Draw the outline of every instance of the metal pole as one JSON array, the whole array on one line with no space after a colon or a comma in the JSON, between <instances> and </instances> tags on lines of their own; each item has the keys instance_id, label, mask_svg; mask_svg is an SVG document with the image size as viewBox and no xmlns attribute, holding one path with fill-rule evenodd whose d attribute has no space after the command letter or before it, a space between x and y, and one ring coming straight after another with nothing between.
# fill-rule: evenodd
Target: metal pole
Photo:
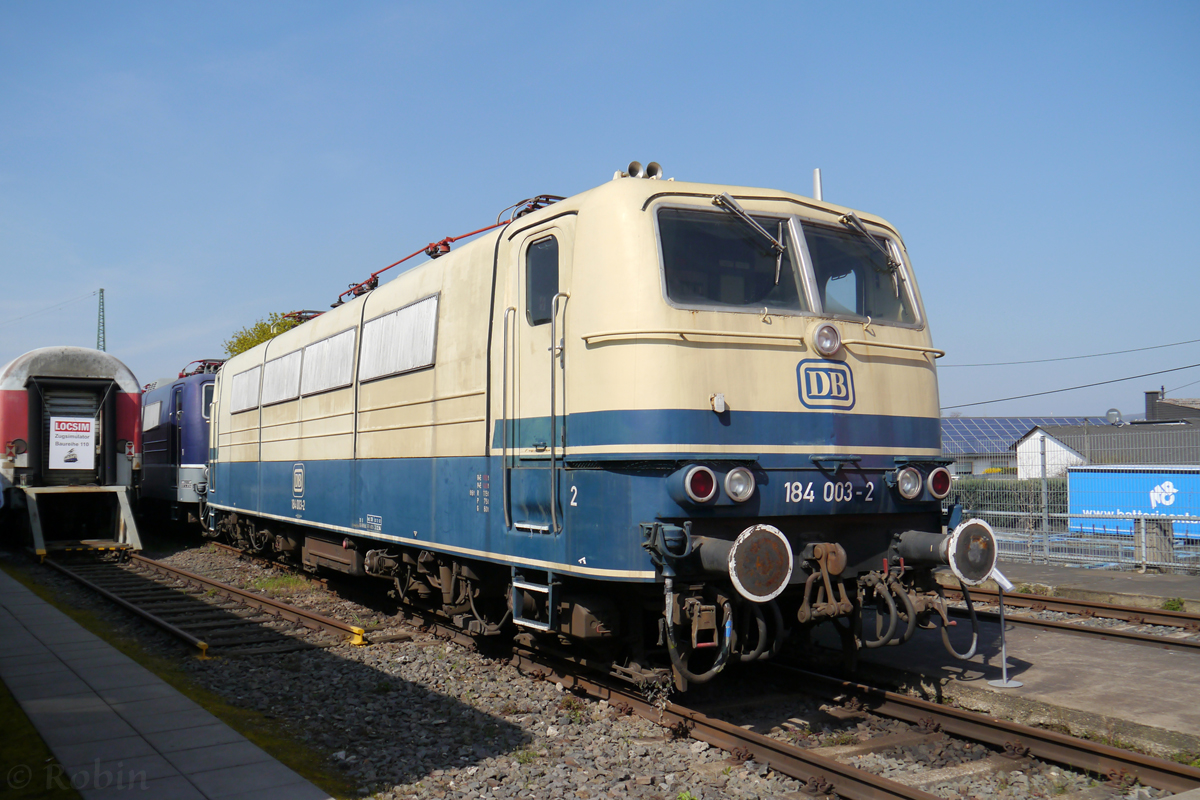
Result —
<instances>
[{"instance_id":1,"label":"metal pole","mask_svg":"<svg viewBox=\"0 0 1200 800\"><path fill-rule=\"evenodd\" d=\"M1023 686L1022 682L1008 679L1007 670L1006 639L1006 627L1003 600L1004 592L1003 585L998 581L998 589L999 611L1001 638L1002 680L992 680L987 683L992 686L1000 688L1017 688Z\"/></svg>"},{"instance_id":2,"label":"metal pole","mask_svg":"<svg viewBox=\"0 0 1200 800\"><path fill-rule=\"evenodd\" d=\"M1147 571L1148 563L1147 543L1146 534L1146 519L1144 516L1139 518L1134 524L1138 526L1139 532L1139 554L1140 567L1139 572L1144 573Z\"/></svg>"},{"instance_id":3,"label":"metal pole","mask_svg":"<svg viewBox=\"0 0 1200 800\"><path fill-rule=\"evenodd\" d=\"M1046 436L1042 433L1039 437L1040 448L1041 486L1043 556L1045 563L1049 563L1049 553L1050 549L1049 538L1048 486L1046 448Z\"/></svg>"},{"instance_id":4,"label":"metal pole","mask_svg":"<svg viewBox=\"0 0 1200 800\"><path fill-rule=\"evenodd\" d=\"M104 289L100 288L99 293L97 339L96 349L102 351L106 350L105 312L104 297Z\"/></svg>"}]
</instances>

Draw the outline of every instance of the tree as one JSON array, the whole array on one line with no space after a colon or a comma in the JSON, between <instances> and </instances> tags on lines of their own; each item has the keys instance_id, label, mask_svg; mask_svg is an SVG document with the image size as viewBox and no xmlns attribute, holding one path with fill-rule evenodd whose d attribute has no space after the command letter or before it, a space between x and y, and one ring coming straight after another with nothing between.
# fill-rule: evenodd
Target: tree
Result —
<instances>
[{"instance_id":1,"label":"tree","mask_svg":"<svg viewBox=\"0 0 1200 800\"><path fill-rule=\"evenodd\" d=\"M257 345L267 341L299 324L302 320L295 318L290 318L281 313L271 312L266 320L258 319L254 324L237 331L223 344L227 357L231 357L250 349Z\"/></svg>"}]
</instances>

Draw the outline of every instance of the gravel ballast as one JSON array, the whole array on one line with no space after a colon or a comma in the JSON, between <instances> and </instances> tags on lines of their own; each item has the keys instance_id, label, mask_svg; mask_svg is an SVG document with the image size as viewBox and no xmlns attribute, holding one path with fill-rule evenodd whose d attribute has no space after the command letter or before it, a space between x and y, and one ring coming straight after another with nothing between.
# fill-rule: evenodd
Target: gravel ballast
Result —
<instances>
[{"instance_id":1,"label":"gravel ballast","mask_svg":"<svg viewBox=\"0 0 1200 800\"><path fill-rule=\"evenodd\" d=\"M355 785L359 795L380 798L669 798L673 800L728 798L807 798L800 783L752 761L744 761L601 702L579 697L552 683L522 675L503 658L493 658L394 621L385 602L339 596L317 582L297 581L291 573L205 546L191 546L169 552L147 552L148 557L228 583L275 596L290 603L372 630L377 637L400 637L361 648L345 644L291 653L205 659L193 658L179 642L141 624L117 608L90 600L94 612L133 631L151 652L179 660L195 682L231 703L276 719L298 742L323 755ZM1161 794L1136 787L1116 792L1088 778L1040 764L1025 772L973 777L954 785L926 789L941 797L1060 797L1086 791L1089 797L1157 797ZM934 752L878 752L847 761L886 777L987 757L991 752L979 746L949 743ZM818 747L897 730L898 722L868 721L831 726L788 725L763 732L804 746ZM86 591L64 578L49 573L41 578L72 597L87 597Z\"/></svg>"}]
</instances>

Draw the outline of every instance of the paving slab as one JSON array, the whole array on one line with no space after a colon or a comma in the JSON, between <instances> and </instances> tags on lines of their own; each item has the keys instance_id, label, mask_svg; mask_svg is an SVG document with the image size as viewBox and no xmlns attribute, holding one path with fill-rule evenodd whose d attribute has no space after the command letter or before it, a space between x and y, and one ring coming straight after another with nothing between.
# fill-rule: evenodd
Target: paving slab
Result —
<instances>
[{"instance_id":1,"label":"paving slab","mask_svg":"<svg viewBox=\"0 0 1200 800\"><path fill-rule=\"evenodd\" d=\"M197 705L190 709L182 711L178 710L160 713L146 713L138 715L129 715L126 719L131 726L143 735L168 730L181 730L204 726L221 722L217 718Z\"/></svg>"},{"instance_id":2,"label":"paving slab","mask_svg":"<svg viewBox=\"0 0 1200 800\"><path fill-rule=\"evenodd\" d=\"M43 685L58 685L64 682L78 679L76 673L60 662L47 662L36 664L37 669L25 669L22 674L5 673L3 677L6 684L12 690Z\"/></svg>"},{"instance_id":3,"label":"paving slab","mask_svg":"<svg viewBox=\"0 0 1200 800\"><path fill-rule=\"evenodd\" d=\"M103 788L83 789L79 792L85 800L117 800L121 798L155 798L155 800L206 800L206 796L187 779L182 776L173 776L152 780L138 781L128 784L109 785Z\"/></svg>"},{"instance_id":4,"label":"paving slab","mask_svg":"<svg viewBox=\"0 0 1200 800\"><path fill-rule=\"evenodd\" d=\"M151 781L166 777L171 777L179 774L178 770L161 755L155 755L101 762L95 761L86 767L98 774L106 772L115 775L123 772L122 781L126 783L137 782L143 778L147 781ZM93 783L100 783L99 779Z\"/></svg>"},{"instance_id":5,"label":"paving slab","mask_svg":"<svg viewBox=\"0 0 1200 800\"><path fill-rule=\"evenodd\" d=\"M327 795L321 790L311 784L291 784L283 786L261 789L239 794L223 796L222 800L327 800Z\"/></svg>"},{"instance_id":6,"label":"paving slab","mask_svg":"<svg viewBox=\"0 0 1200 800\"><path fill-rule=\"evenodd\" d=\"M27 711L27 716L41 732L46 733L63 729L80 728L88 730L97 727L113 726L124 721L110 708L105 708Z\"/></svg>"},{"instance_id":7,"label":"paving slab","mask_svg":"<svg viewBox=\"0 0 1200 800\"><path fill-rule=\"evenodd\" d=\"M121 719L113 712L109 711L104 716L91 718L83 724L54 727L41 727L36 719L30 718L45 742L52 750L57 745L72 745L99 742L136 735L136 731L128 723Z\"/></svg>"},{"instance_id":8,"label":"paving slab","mask_svg":"<svg viewBox=\"0 0 1200 800\"><path fill-rule=\"evenodd\" d=\"M147 685L100 690L96 692L97 696L106 702L114 705L148 699L163 697L183 697L182 693L164 682L159 681Z\"/></svg>"},{"instance_id":9,"label":"paving slab","mask_svg":"<svg viewBox=\"0 0 1200 800\"><path fill-rule=\"evenodd\" d=\"M103 761L121 760L157 754L156 749L141 736L134 735L105 741L71 745L62 745L51 748L55 756L62 765L67 768L91 764L98 760Z\"/></svg>"},{"instance_id":10,"label":"paving slab","mask_svg":"<svg viewBox=\"0 0 1200 800\"><path fill-rule=\"evenodd\" d=\"M158 752L165 755L175 751L248 740L228 726L223 723L217 723L182 730L178 729L147 733L143 736Z\"/></svg>"},{"instance_id":11,"label":"paving slab","mask_svg":"<svg viewBox=\"0 0 1200 800\"><path fill-rule=\"evenodd\" d=\"M76 676L74 676L55 683L37 683L30 685L14 686L9 684L9 689L18 702L22 702L26 700L41 699L51 697L61 697L82 694L93 693L94 690Z\"/></svg>"},{"instance_id":12,"label":"paving slab","mask_svg":"<svg viewBox=\"0 0 1200 800\"><path fill-rule=\"evenodd\" d=\"M271 760L269 755L248 741L227 743L177 751L165 754L165 758L182 772L189 773L205 772L213 770L252 764L258 764Z\"/></svg>"},{"instance_id":13,"label":"paving slab","mask_svg":"<svg viewBox=\"0 0 1200 800\"><path fill-rule=\"evenodd\" d=\"M191 774L190 778L205 795L212 798L222 798L237 794L255 793L307 783L302 777L279 762L278 761L237 766Z\"/></svg>"},{"instance_id":14,"label":"paving slab","mask_svg":"<svg viewBox=\"0 0 1200 800\"><path fill-rule=\"evenodd\" d=\"M304 779L172 687L46 603L0 569L0 676L63 768L50 777L63 786L74 786L86 800L153 797L157 800L213 800L226 797L265 800L330 800L330 795Z\"/></svg>"},{"instance_id":15,"label":"paving slab","mask_svg":"<svg viewBox=\"0 0 1200 800\"><path fill-rule=\"evenodd\" d=\"M194 708L196 704L184 695L176 693L172 695L135 699L123 702L108 701L112 709L124 718L129 719L146 716L152 714L169 712L184 711Z\"/></svg>"}]
</instances>

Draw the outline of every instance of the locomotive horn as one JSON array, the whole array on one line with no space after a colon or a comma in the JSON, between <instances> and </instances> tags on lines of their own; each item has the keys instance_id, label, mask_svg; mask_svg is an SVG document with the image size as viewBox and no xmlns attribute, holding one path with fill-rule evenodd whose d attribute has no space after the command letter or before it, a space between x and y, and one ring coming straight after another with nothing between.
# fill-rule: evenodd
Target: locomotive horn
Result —
<instances>
[{"instance_id":1,"label":"locomotive horn","mask_svg":"<svg viewBox=\"0 0 1200 800\"><path fill-rule=\"evenodd\" d=\"M998 555L995 534L987 523L978 519L972 519L959 524L950 535L921 531L910 530L897 535L893 550L895 554L907 562L915 564L947 564L961 582L970 586L976 586L988 579L995 567Z\"/></svg>"},{"instance_id":2,"label":"locomotive horn","mask_svg":"<svg viewBox=\"0 0 1200 800\"><path fill-rule=\"evenodd\" d=\"M642 164L637 161L633 161L628 166L627 171L628 177L639 178L645 177Z\"/></svg>"},{"instance_id":3,"label":"locomotive horn","mask_svg":"<svg viewBox=\"0 0 1200 800\"><path fill-rule=\"evenodd\" d=\"M662 174L662 168L660 164L652 161L647 164L645 168L645 177L649 179L656 180L660 178Z\"/></svg>"}]
</instances>

